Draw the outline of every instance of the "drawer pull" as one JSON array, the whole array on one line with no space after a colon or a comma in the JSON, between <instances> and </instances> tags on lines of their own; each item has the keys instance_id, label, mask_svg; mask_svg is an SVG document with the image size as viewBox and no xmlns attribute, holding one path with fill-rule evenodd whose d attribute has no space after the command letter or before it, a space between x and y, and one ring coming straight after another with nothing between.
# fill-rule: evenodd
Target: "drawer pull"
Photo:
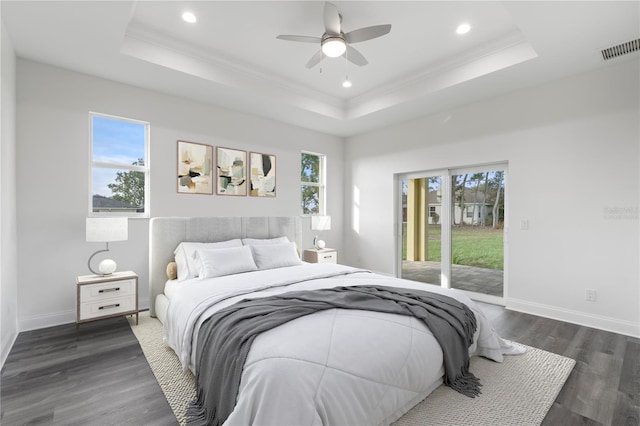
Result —
<instances>
[{"instance_id":1,"label":"drawer pull","mask_svg":"<svg viewBox=\"0 0 640 426\"><path fill-rule=\"evenodd\" d=\"M107 309L111 309L116 308L120 306L120 304L113 304L111 305L101 306L100 305L99 310Z\"/></svg>"},{"instance_id":2,"label":"drawer pull","mask_svg":"<svg viewBox=\"0 0 640 426\"><path fill-rule=\"evenodd\" d=\"M115 292L120 290L120 288L118 287L114 288L104 289L99 290L99 293Z\"/></svg>"},{"instance_id":3,"label":"drawer pull","mask_svg":"<svg viewBox=\"0 0 640 426\"><path fill-rule=\"evenodd\" d=\"M330 259L334 256L331 255L327 255L322 258L326 259Z\"/></svg>"}]
</instances>

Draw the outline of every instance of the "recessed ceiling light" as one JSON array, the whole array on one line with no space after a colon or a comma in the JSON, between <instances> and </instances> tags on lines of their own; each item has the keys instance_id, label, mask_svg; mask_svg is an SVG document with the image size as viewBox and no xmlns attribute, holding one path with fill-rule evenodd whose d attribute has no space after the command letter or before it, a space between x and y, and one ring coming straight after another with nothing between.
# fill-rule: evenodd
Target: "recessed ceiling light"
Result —
<instances>
[{"instance_id":1,"label":"recessed ceiling light","mask_svg":"<svg viewBox=\"0 0 640 426\"><path fill-rule=\"evenodd\" d=\"M195 15L191 12L187 11L182 14L182 19L187 22L190 23L195 23L197 20Z\"/></svg>"},{"instance_id":2,"label":"recessed ceiling light","mask_svg":"<svg viewBox=\"0 0 640 426\"><path fill-rule=\"evenodd\" d=\"M465 34L469 32L471 28L469 24L465 23L463 23L458 26L456 30L456 33L460 35Z\"/></svg>"}]
</instances>

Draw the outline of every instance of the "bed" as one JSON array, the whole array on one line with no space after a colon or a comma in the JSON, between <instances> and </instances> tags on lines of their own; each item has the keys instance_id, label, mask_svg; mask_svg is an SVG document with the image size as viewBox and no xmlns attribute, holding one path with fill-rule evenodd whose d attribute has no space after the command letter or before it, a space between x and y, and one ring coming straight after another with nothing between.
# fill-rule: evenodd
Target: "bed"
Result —
<instances>
[{"instance_id":1,"label":"bed","mask_svg":"<svg viewBox=\"0 0 640 426\"><path fill-rule=\"evenodd\" d=\"M237 425L259 424L290 425L391 424L444 382L453 387L450 360L458 356L450 341L465 340L459 329L466 328L467 341L463 351L468 367L468 356L483 356L501 363L504 354L518 353L519 349L502 340L479 309L464 294L438 287L389 277L342 265L330 264L309 264L292 258L290 246L302 248L301 218L297 217L209 217L205 218L153 218L150 223L150 313L164 324L165 343L176 352L184 368L194 370L199 387L209 387L207 380L227 386L211 391L199 390L200 411L193 408L194 419L208 409L214 411L203 423ZM244 246L206 252L201 246L194 257L201 257L200 276L167 281L166 268L178 256L173 253L184 242L225 243L237 239ZM254 309L264 321L266 305L270 315L282 316L285 311L296 312L295 316L254 333L249 343L243 337L234 340L234 334L250 335L235 322L225 334L220 334L225 321L237 321L231 316ZM236 273L210 274L205 265L210 254L219 264L222 253L234 253L234 260L224 261L228 268L236 264L242 253L252 253L256 267ZM432 308L423 303L447 305L451 315L469 324L449 326L461 334L456 339L444 333ZM389 298L416 303L425 315L417 315L415 306L410 307L412 315L387 309ZM243 346L226 353L236 340ZM279 241L266 248L262 242ZM216 410L207 408L213 399ZM324 301L330 293L331 303Z\"/></svg>"}]
</instances>

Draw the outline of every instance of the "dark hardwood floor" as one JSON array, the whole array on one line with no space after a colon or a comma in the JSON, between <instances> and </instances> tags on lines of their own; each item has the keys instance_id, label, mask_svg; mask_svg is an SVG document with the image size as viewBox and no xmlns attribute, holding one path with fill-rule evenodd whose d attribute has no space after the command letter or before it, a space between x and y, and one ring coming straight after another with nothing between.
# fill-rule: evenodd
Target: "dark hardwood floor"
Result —
<instances>
[{"instance_id":1,"label":"dark hardwood floor","mask_svg":"<svg viewBox=\"0 0 640 426\"><path fill-rule=\"evenodd\" d=\"M2 370L0 391L1 425L176 425L176 420L157 383L126 320L119 318L83 324L77 334L74 324L20 333ZM543 425L600 425L623 426L640 425L640 340L625 336L506 310L502 307L479 303L502 337L575 359L577 364L544 421Z\"/></svg>"},{"instance_id":2,"label":"dark hardwood floor","mask_svg":"<svg viewBox=\"0 0 640 426\"><path fill-rule=\"evenodd\" d=\"M1 425L177 425L177 421L158 384L125 317L121 317L82 324L77 332L75 324L71 324L20 333L2 369L0 388Z\"/></svg>"},{"instance_id":3,"label":"dark hardwood floor","mask_svg":"<svg viewBox=\"0 0 640 426\"><path fill-rule=\"evenodd\" d=\"M640 339L590 328L506 310L502 307L479 303L485 313L492 321L497 332L504 338L571 358L576 360L576 365L545 419L542 425L553 426L583 425L634 426L640 425Z\"/></svg>"}]
</instances>

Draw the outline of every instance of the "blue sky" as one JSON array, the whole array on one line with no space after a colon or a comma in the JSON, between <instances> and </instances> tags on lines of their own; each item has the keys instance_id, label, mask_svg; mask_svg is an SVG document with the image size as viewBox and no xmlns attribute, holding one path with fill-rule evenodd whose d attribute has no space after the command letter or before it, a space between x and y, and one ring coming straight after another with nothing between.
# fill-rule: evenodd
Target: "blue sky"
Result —
<instances>
[{"instance_id":1,"label":"blue sky","mask_svg":"<svg viewBox=\"0 0 640 426\"><path fill-rule=\"evenodd\" d=\"M93 142L92 151L93 161L129 165L145 157L145 124L101 116L93 115L92 120L92 132ZM117 168L109 169L93 168L93 194L98 194L111 197L112 194L107 185L115 180Z\"/></svg>"}]
</instances>

